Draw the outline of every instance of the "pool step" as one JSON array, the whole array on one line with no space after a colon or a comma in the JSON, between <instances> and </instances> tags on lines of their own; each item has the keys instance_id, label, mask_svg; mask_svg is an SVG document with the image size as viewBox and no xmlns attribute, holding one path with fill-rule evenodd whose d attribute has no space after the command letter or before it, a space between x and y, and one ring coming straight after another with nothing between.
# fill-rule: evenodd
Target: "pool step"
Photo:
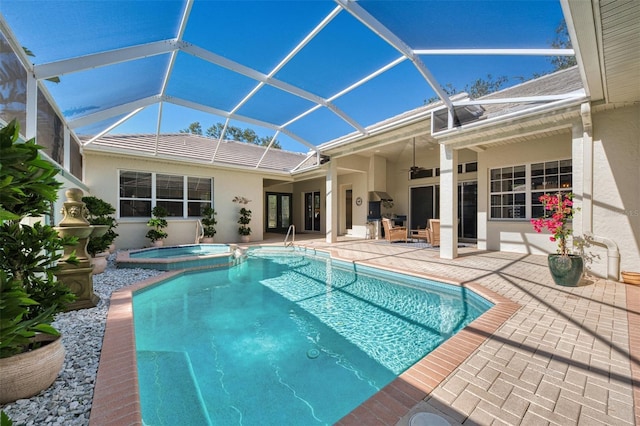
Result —
<instances>
[{"instance_id":1,"label":"pool step","mask_svg":"<svg viewBox=\"0 0 640 426\"><path fill-rule=\"evenodd\" d=\"M166 351L137 351L138 371L143 423L151 425L210 425L211 421L205 406L201 393L194 376L190 358L186 352Z\"/></svg>"}]
</instances>

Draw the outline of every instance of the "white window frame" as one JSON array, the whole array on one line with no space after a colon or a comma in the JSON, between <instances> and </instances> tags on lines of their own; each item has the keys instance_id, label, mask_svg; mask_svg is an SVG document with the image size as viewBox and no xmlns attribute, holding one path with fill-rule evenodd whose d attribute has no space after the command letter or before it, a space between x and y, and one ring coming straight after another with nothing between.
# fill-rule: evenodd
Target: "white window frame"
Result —
<instances>
[{"instance_id":1,"label":"white window frame","mask_svg":"<svg viewBox=\"0 0 640 426\"><path fill-rule=\"evenodd\" d=\"M533 204L532 197L532 193L543 192L549 194L553 194L559 191L563 193L572 192L572 185L567 187L560 187L560 170L558 170L558 188L551 188L543 190L532 188L532 165L541 163L558 162L559 166L561 161L568 161L572 162L572 158L559 158L507 165L498 166L490 168L487 175L488 187L488 220L493 221L510 221L508 222L529 221L532 217L532 208ZM525 166L525 191L492 191L491 185L492 181L491 177L493 170L500 169L507 167L518 167ZM524 192L525 198L525 217L519 218L511 218L493 217L492 195L499 195L520 193ZM570 176L573 183L573 168Z\"/></svg>"},{"instance_id":2,"label":"white window frame","mask_svg":"<svg viewBox=\"0 0 640 426\"><path fill-rule=\"evenodd\" d=\"M214 205L214 177L210 176L197 176L167 173L162 173L125 169L118 169L118 191L117 214L118 219L142 219L146 220L151 216L122 216L120 209L121 201L132 200L151 201L151 210L157 205L158 201L165 202L181 202L183 207L181 216L171 216L166 219L180 219L197 218L202 216L188 216L188 209L189 203L209 203L212 208ZM151 174L151 198L142 198L122 197L120 189L120 178L122 172L129 172ZM172 176L182 177L183 181L183 193L181 199L157 199L157 175ZM209 179L211 187L210 190L211 200L198 200L189 198L189 190L188 186L189 178L204 179Z\"/></svg>"}]
</instances>

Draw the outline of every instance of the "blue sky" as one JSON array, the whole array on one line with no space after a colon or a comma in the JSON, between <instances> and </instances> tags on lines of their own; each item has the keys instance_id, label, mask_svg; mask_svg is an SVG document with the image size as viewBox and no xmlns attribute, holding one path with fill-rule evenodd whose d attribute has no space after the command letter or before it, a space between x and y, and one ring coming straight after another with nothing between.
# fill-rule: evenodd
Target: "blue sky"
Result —
<instances>
[{"instance_id":1,"label":"blue sky","mask_svg":"<svg viewBox=\"0 0 640 426\"><path fill-rule=\"evenodd\" d=\"M33 62L40 64L175 37L183 5L180 1L72 1L0 0L1 11L21 44L30 48L36 55ZM362 1L360 5L413 49L472 48L547 48L554 36L554 30L563 19L559 0L515 1L438 1ZM268 74L337 4L330 1L215 1L195 0L183 40L261 73ZM346 11L342 11L306 46L276 74L275 78L323 98L328 98L379 68L400 57L400 53L375 35ZM169 54L63 75L60 84L46 84L68 120L159 93ZM435 95L410 61L405 61L335 101L334 105L361 125L366 126L419 106ZM168 95L224 110L232 109L256 86L255 81L180 51L167 90ZM510 86L537 73L550 72L551 64L543 57L493 56L420 56L421 60L442 85L449 84L460 89L479 78L507 76ZM313 106L312 102L273 87L264 87L237 111L241 114L280 125ZM323 108L291 125L289 129L312 144L317 144L354 131L353 127L327 109ZM164 103L161 132L176 132L199 120L204 129L225 119L210 114ZM158 106L151 106L117 128L113 133L149 133L156 131ZM306 152L308 148L281 134L278 138L286 149ZM273 136L273 130L234 121L233 125L252 128L262 136ZM116 118L80 130L93 132Z\"/></svg>"}]
</instances>

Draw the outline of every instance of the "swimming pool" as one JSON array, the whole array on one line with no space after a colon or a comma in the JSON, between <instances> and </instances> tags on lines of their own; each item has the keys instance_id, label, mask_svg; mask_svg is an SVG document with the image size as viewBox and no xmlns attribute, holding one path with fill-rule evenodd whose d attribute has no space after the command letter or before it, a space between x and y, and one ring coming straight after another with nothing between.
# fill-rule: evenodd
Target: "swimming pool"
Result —
<instances>
[{"instance_id":1,"label":"swimming pool","mask_svg":"<svg viewBox=\"0 0 640 426\"><path fill-rule=\"evenodd\" d=\"M250 254L248 261L237 266L185 274L135 293L133 302L141 402L144 422L148 424L283 424L329 424L334 423L491 306L489 302L462 288L360 266L355 270L352 264L296 254L277 255L255 251Z\"/></svg>"},{"instance_id":2,"label":"swimming pool","mask_svg":"<svg viewBox=\"0 0 640 426\"><path fill-rule=\"evenodd\" d=\"M116 263L119 268L143 268L163 270L194 269L193 268L229 266L235 264L236 260L242 257L244 252L234 244L193 244L186 245L163 247L157 247L118 253Z\"/></svg>"}]
</instances>

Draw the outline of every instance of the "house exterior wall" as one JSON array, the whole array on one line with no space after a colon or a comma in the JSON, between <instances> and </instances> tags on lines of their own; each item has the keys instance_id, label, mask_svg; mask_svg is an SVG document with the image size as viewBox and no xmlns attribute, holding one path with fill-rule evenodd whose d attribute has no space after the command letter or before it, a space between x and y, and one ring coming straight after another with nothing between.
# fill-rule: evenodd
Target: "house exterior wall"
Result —
<instances>
[{"instance_id":1,"label":"house exterior wall","mask_svg":"<svg viewBox=\"0 0 640 426\"><path fill-rule=\"evenodd\" d=\"M202 177L210 177L214 178L213 189L214 207L217 213L217 221L215 242L224 243L239 242L239 236L237 231L240 206L231 200L236 196L243 196L252 201L246 207L253 212L250 226L252 230L251 241L259 241L263 239L264 215L263 175L246 170L225 170L206 165L190 164L85 151L85 172L84 181L91 190L91 194L112 204L118 210L119 170L127 170ZM116 231L119 235L115 242L119 249L130 249L148 246L150 242L144 237L149 228L146 225L148 218L120 218L118 211ZM166 231L169 235L164 245L190 244L195 242L196 218L168 218L169 225Z\"/></svg>"},{"instance_id":2,"label":"house exterior wall","mask_svg":"<svg viewBox=\"0 0 640 426\"><path fill-rule=\"evenodd\" d=\"M556 249L556 244L550 241L548 232L539 234L534 231L529 219L513 220L490 219L489 209L490 197L490 181L489 170L493 168L517 165L528 163L572 158L572 143L571 134L568 130L567 133L542 139L493 147L478 154L478 248L482 250L494 250L520 253L537 254L554 253Z\"/></svg>"},{"instance_id":3,"label":"house exterior wall","mask_svg":"<svg viewBox=\"0 0 640 426\"><path fill-rule=\"evenodd\" d=\"M367 175L364 173L357 173L341 174L338 179L338 185L340 189L338 207L339 226L340 234L346 233L346 206L344 205L347 189L352 189L352 227L349 235L354 237L363 238L367 237L367 222L368 204ZM356 203L356 199L359 197L363 200L359 207Z\"/></svg>"},{"instance_id":4,"label":"house exterior wall","mask_svg":"<svg viewBox=\"0 0 640 426\"><path fill-rule=\"evenodd\" d=\"M640 105L634 106L595 113L592 115L593 126L593 234L613 240L620 251L620 271L640 271ZM594 268L607 261L605 248L599 247L600 258L594 259ZM595 252L598 247L587 248Z\"/></svg>"}]
</instances>

